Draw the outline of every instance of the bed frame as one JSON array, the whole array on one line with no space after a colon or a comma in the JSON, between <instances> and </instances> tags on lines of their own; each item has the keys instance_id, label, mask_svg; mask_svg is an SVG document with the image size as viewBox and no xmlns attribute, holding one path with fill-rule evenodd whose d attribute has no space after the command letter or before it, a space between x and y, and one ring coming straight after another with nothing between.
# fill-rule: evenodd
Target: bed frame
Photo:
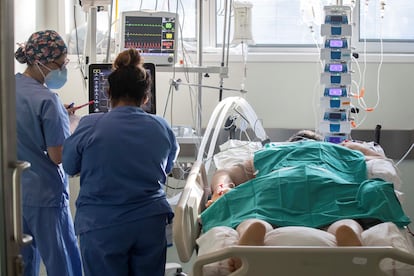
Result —
<instances>
[{"instance_id":1,"label":"bed frame","mask_svg":"<svg viewBox=\"0 0 414 276\"><path fill-rule=\"evenodd\" d=\"M342 276L357 275L365 276L378 275L389 275L382 271L379 265L382 260L389 258L405 264L414 265L414 256L403 251L389 246L381 247L350 247L296 246L292 247L280 246L231 246L212 253L196 257L191 276L198 276L203 275L203 266L232 257L239 257L242 261L242 268L228 275L277 275L300 276L309 275L313 276L336 275ZM205 208L205 203L210 192L207 179L211 160L215 150L218 133L223 125L229 111L237 108L239 115L241 112L255 133L257 139L262 141L267 139L266 134L260 121L251 107L243 98L235 97L229 97L220 102L213 112L200 145L198 157L189 174L183 191L175 209L175 215L173 223L173 238L180 260L185 263L189 262L193 254L197 249L196 240L202 231L199 222L199 215ZM408 273L402 275L414 275L414 267ZM207 142L211 143L207 151Z\"/></svg>"},{"instance_id":2,"label":"bed frame","mask_svg":"<svg viewBox=\"0 0 414 276\"><path fill-rule=\"evenodd\" d=\"M234 276L239 275L276 275L302 276L306 275L317 276L330 276L334 275L345 276L389 275L381 270L379 265L382 260L388 258L407 264L414 265L414 256L405 252L389 246L379 247L340 247L296 246L292 247L282 246L231 246L212 253L197 257L193 266L193 276L203 276L203 266L232 257L239 257L243 262L242 268L228 275ZM204 208L207 187L206 183L207 179L203 163L196 162L191 170L181 197L175 210L175 216L173 224L173 231L174 241L180 260L186 263L190 260L197 246L195 241L200 234L201 227L198 221L198 215ZM411 273L406 275L414 275L414 268Z\"/></svg>"}]
</instances>

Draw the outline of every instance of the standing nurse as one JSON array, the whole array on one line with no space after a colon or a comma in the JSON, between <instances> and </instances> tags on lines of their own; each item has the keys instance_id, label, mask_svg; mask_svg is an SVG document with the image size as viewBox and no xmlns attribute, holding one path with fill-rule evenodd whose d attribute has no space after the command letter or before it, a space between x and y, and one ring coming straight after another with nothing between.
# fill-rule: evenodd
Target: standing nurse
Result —
<instances>
[{"instance_id":1,"label":"standing nurse","mask_svg":"<svg viewBox=\"0 0 414 276\"><path fill-rule=\"evenodd\" d=\"M76 203L75 229L80 238L80 244L85 275L90 276L112 275L117 276L165 276L166 246L165 226L171 221L173 214L163 189L167 175L171 170L176 159L179 149L175 136L167 122L161 117L147 113L140 107L149 100L151 83L150 75L143 67L140 53L132 48L119 54L114 63L114 70L109 76L109 93L112 109L106 113L97 113L82 117L76 130L64 143L63 158L63 165L68 174L73 175L80 173L80 191Z\"/></svg>"},{"instance_id":2,"label":"standing nurse","mask_svg":"<svg viewBox=\"0 0 414 276\"><path fill-rule=\"evenodd\" d=\"M22 73L17 73L15 77L16 85L17 148L18 159L30 162L32 166L23 172L22 181L23 213L23 231L33 237L33 242L29 245L22 248L22 253L24 261L24 275L28 276L39 275L40 260L43 260L48 276L82 275L81 260L69 207L68 179L61 165L63 141L69 136L69 120L67 111L56 93L49 89L60 89L66 82L67 47L59 34L52 30L34 32L25 44L20 46L15 53L15 58L22 64L26 63L28 68Z\"/></svg>"}]
</instances>

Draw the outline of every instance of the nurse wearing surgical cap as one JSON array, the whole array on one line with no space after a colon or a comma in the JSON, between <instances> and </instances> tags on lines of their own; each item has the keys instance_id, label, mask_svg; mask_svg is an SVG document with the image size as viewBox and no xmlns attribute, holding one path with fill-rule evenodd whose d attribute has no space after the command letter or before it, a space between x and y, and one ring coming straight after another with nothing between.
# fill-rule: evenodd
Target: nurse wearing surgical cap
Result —
<instances>
[{"instance_id":1,"label":"nurse wearing surgical cap","mask_svg":"<svg viewBox=\"0 0 414 276\"><path fill-rule=\"evenodd\" d=\"M23 232L33 237L33 243L22 248L22 253L24 261L24 275L39 275L40 259L44 263L48 276L82 275L81 260L69 207L68 179L61 166L62 150L63 141L70 135L68 113L58 96L50 89L59 89L65 84L67 76L67 46L59 34L52 30L37 31L31 35L25 44L21 44L15 53L16 60L23 64L28 64L23 73L17 73L15 77L16 85L17 148L18 159L30 162L31 167L23 172L22 179L23 214Z\"/></svg>"}]
</instances>

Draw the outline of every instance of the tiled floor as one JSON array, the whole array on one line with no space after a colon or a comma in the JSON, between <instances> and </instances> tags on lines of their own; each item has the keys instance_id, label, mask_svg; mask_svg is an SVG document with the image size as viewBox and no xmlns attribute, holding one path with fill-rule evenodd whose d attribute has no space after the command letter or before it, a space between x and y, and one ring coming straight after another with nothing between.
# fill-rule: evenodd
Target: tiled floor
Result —
<instances>
[{"instance_id":1,"label":"tiled floor","mask_svg":"<svg viewBox=\"0 0 414 276\"><path fill-rule=\"evenodd\" d=\"M181 263L178 256L176 249L173 244L173 246L167 249L167 263L174 263L179 264L183 268L183 272L189 274L191 270L193 261L195 259L195 255L188 263ZM166 194L169 199L173 197L181 192L185 184L185 180L172 178L170 177L167 184L166 189ZM79 191L79 177L73 177L69 179L69 183L71 199L70 201L71 209L72 214L75 214L75 200ZM45 269L43 265L41 266L40 276L47 276ZM169 273L166 276L174 275Z\"/></svg>"},{"instance_id":2,"label":"tiled floor","mask_svg":"<svg viewBox=\"0 0 414 276\"><path fill-rule=\"evenodd\" d=\"M181 263L177 254L176 249L174 246L167 248L167 263L180 265L185 273L189 275L189 274L191 271L193 259L195 258L195 256L187 263ZM40 276L47 276L45 269L43 265L41 265L41 267ZM170 276L174 275L174 271L170 271L170 272L166 274L166 276Z\"/></svg>"}]
</instances>

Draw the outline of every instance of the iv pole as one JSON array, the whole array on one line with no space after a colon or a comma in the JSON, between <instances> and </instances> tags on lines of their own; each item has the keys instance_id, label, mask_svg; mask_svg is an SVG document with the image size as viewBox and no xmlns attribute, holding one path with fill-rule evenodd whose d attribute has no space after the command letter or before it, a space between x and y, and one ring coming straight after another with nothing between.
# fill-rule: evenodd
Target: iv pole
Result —
<instances>
[{"instance_id":1,"label":"iv pole","mask_svg":"<svg viewBox=\"0 0 414 276\"><path fill-rule=\"evenodd\" d=\"M202 58L203 52L203 37L202 33L203 33L202 29L203 25L203 0L199 0L198 3L198 27L197 40L198 62L198 66L202 67L203 62ZM196 134L201 136L202 122L202 76L203 78L202 72L198 72L197 78L198 82L197 103L197 110L196 115L197 113L196 124Z\"/></svg>"},{"instance_id":2,"label":"iv pole","mask_svg":"<svg viewBox=\"0 0 414 276\"><path fill-rule=\"evenodd\" d=\"M202 88L212 88L222 90L226 90L237 91L243 93L247 92L245 90L227 89L222 88L223 78L228 76L228 61L229 43L226 45L226 41L223 41L222 58L221 66L203 66L203 12L204 14L203 6L203 2L208 2L204 0L198 0L197 3L197 51L197 67L174 67L174 72L186 72L197 73L197 84L182 83L180 79L176 80L170 80L170 85L174 86L177 91L180 84L181 85L193 86L197 87L197 100L196 105L197 109L196 116L195 128L197 136L201 136L202 122ZM203 85L202 80L204 73L210 73L219 74L221 78L221 87L216 87ZM156 69L160 72L168 72L172 68L164 67L160 67ZM226 0L226 5L225 9L226 17L229 14L228 9L228 0ZM227 64L225 61L226 46L227 46ZM226 26L225 24L224 32L226 32Z\"/></svg>"},{"instance_id":3,"label":"iv pole","mask_svg":"<svg viewBox=\"0 0 414 276\"><path fill-rule=\"evenodd\" d=\"M224 20L222 56L221 66L219 71L221 80L220 81L220 96L219 100L222 101L223 81L223 77L227 76L228 56L227 58L227 62L225 65L226 35L226 25L229 15L228 6L228 0L226 0L225 9L225 16ZM203 11L203 0L198 0L198 24L197 43L198 61L198 65L201 69L203 66ZM198 81L196 86L198 86L197 99L197 110L196 131L197 135L201 135L202 123L202 88L207 86L202 85L203 71L198 71L197 77ZM230 46L227 42L227 48ZM228 55L228 49L227 51L227 57Z\"/></svg>"},{"instance_id":4,"label":"iv pole","mask_svg":"<svg viewBox=\"0 0 414 276\"><path fill-rule=\"evenodd\" d=\"M222 53L222 57L221 66L223 67L225 66L224 59L225 61L225 57L226 41L227 43L227 53L226 68L228 65L229 47L230 29L230 25L231 19L230 21L231 13L231 9L229 12L229 4L228 0L226 0L225 3L225 11L223 31L223 38ZM222 99L224 78L222 77L224 76L220 76L220 84L219 101L223 100ZM226 36L227 23L229 24L228 29L228 33ZM230 2L230 7L232 3L232 0ZM226 40L227 37L227 42Z\"/></svg>"}]
</instances>

